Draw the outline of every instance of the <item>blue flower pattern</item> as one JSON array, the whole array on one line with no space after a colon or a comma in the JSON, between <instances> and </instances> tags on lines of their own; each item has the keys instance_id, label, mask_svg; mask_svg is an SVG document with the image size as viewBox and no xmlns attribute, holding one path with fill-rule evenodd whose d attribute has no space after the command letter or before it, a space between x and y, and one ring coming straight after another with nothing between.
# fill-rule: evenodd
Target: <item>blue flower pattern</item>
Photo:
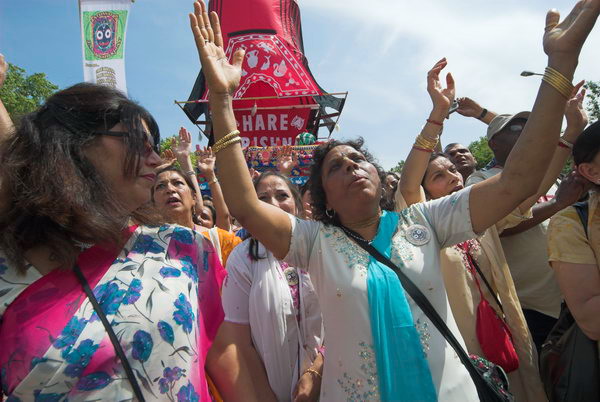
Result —
<instances>
[{"instance_id":1,"label":"blue flower pattern","mask_svg":"<svg viewBox=\"0 0 600 402\"><path fill-rule=\"evenodd\" d=\"M57 339L53 342L53 346L58 349L62 349L66 347L73 345L83 330L87 322L85 318L72 317Z\"/></svg>"},{"instance_id":2,"label":"blue flower pattern","mask_svg":"<svg viewBox=\"0 0 600 402\"><path fill-rule=\"evenodd\" d=\"M187 369L198 363L196 339L190 336L198 324L196 311L189 299L198 295L190 292L189 284L198 284L199 278L198 272L200 260L205 273L211 269L209 254L201 249L196 258L178 251L197 241L192 231L184 228L166 226L156 235L139 234L128 255L122 254L115 260L115 264L123 268L123 273L101 280L92 291L119 337L137 376L146 377L139 382L144 393L150 392L156 395L169 393L169 400L186 401L199 401L201 397L195 386L187 376ZM62 373L64 380L55 384L56 389L31 390L28 399L39 401L56 401L71 397L71 393L82 392L91 397L90 392L121 384L125 373L116 359L114 367L97 369L94 365L91 373L86 371L95 353L106 345L100 346L101 338L93 336L102 326L89 303L84 302L75 316L71 318L58 336L50 341L65 363ZM161 254L167 255L167 259L153 271L143 270L136 255ZM170 305L171 314L163 316L150 327L141 316L152 317L152 300L162 306ZM29 364L32 370L42 364L54 364L59 356L48 355L33 357ZM133 334L122 337L120 321L138 324L129 324ZM176 256L166 252L170 241L180 242L179 246L175 245ZM162 376L156 377L155 370L165 356L168 366L162 365ZM172 350L168 353L158 351L163 340ZM6 271L5 259L0 257L0 276ZM8 396L8 401L19 401L18 396ZM178 278L172 282L163 282L163 278ZM169 293L176 288L175 299ZM166 237L160 233L170 231ZM72 384L65 390L65 384ZM145 302L146 310L142 313L143 308ZM106 336L102 328L102 337Z\"/></svg>"},{"instance_id":3,"label":"blue flower pattern","mask_svg":"<svg viewBox=\"0 0 600 402\"><path fill-rule=\"evenodd\" d=\"M97 299L100 306L105 315L107 316L115 314L123 300L125 296L126 291L119 288L118 284L114 282L109 282L95 288L93 293ZM94 315L90 321L97 319L97 316L94 312Z\"/></svg>"},{"instance_id":4,"label":"blue flower pattern","mask_svg":"<svg viewBox=\"0 0 600 402\"><path fill-rule=\"evenodd\" d=\"M177 401L180 402L198 402L199 400L199 396L196 392L193 385L192 384L188 382L188 385L184 386L182 386L177 394Z\"/></svg>"},{"instance_id":5,"label":"blue flower pattern","mask_svg":"<svg viewBox=\"0 0 600 402\"><path fill-rule=\"evenodd\" d=\"M64 372L68 377L75 378L80 377L84 370L90 362L91 358L98 348L99 345L94 345L94 342L90 339L85 339L73 350L68 353L65 357L65 361L69 363Z\"/></svg>"},{"instance_id":6,"label":"blue flower pattern","mask_svg":"<svg viewBox=\"0 0 600 402\"><path fill-rule=\"evenodd\" d=\"M196 264L195 264L190 256L185 256L181 258L181 261L183 265L182 271L191 279L196 283L198 282L198 274L197 270L198 268Z\"/></svg>"},{"instance_id":7,"label":"blue flower pattern","mask_svg":"<svg viewBox=\"0 0 600 402\"><path fill-rule=\"evenodd\" d=\"M159 274L164 278L176 278L181 276L181 271L175 268L171 267L164 267L160 269Z\"/></svg>"},{"instance_id":8,"label":"blue flower pattern","mask_svg":"<svg viewBox=\"0 0 600 402\"><path fill-rule=\"evenodd\" d=\"M174 303L176 310L173 314L173 318L176 323L182 326L183 331L188 334L192 331L193 324L194 320L194 314L191 305L182 292Z\"/></svg>"},{"instance_id":9,"label":"blue flower pattern","mask_svg":"<svg viewBox=\"0 0 600 402\"><path fill-rule=\"evenodd\" d=\"M140 298L143 288L141 280L136 278L131 281L129 288L126 292L124 298L123 303L127 305L133 304Z\"/></svg>"}]
</instances>

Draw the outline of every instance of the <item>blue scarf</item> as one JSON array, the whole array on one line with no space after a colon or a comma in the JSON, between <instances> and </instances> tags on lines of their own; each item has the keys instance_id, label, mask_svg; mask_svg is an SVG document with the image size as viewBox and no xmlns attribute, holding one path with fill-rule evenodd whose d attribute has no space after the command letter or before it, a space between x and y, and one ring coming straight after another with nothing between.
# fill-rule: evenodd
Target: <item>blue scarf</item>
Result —
<instances>
[{"instance_id":1,"label":"blue scarf","mask_svg":"<svg viewBox=\"0 0 600 402\"><path fill-rule=\"evenodd\" d=\"M379 382L381 401L420 401L424 402L437 401L437 392L433 382L429 366L423 351L419 334L415 328L411 311L405 293L397 276L391 269L377 261L371 255L369 259L367 285L371 325ZM398 225L398 214L383 211L377 235L371 244L389 259L391 255L391 241Z\"/></svg>"}]
</instances>

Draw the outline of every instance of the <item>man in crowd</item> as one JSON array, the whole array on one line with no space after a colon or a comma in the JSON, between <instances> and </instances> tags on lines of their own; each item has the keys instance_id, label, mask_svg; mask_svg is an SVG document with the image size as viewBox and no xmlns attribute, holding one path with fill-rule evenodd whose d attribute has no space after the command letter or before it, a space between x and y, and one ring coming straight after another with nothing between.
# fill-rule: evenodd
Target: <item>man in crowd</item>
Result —
<instances>
[{"instance_id":1,"label":"man in crowd","mask_svg":"<svg viewBox=\"0 0 600 402\"><path fill-rule=\"evenodd\" d=\"M452 161L463 178L463 182L466 182L467 178L474 172L476 168L477 162L475 158L467 147L459 143L449 143L444 149L444 153L448 155L449 159Z\"/></svg>"},{"instance_id":2,"label":"man in crowd","mask_svg":"<svg viewBox=\"0 0 600 402\"><path fill-rule=\"evenodd\" d=\"M553 272L548 265L547 243L546 234L549 218L557 211L557 203L551 201L557 186L553 186L546 197L542 197L533 208L533 218L512 229L505 230L502 234L501 242L532 337L539 351L547 335L555 323L560 311L561 294ZM490 120L487 132L488 143L494 154L494 160L492 165L471 175L465 184L472 185L500 173L529 116L530 112L521 112L514 115L499 115Z\"/></svg>"}]
</instances>

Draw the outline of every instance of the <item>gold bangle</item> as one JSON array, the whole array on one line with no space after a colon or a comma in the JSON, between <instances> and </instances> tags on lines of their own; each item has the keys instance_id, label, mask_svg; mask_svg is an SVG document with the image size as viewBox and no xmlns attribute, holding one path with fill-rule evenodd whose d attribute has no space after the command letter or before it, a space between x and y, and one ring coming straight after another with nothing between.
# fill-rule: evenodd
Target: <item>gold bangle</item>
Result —
<instances>
[{"instance_id":1,"label":"gold bangle","mask_svg":"<svg viewBox=\"0 0 600 402\"><path fill-rule=\"evenodd\" d=\"M315 369L309 368L307 369L306 369L304 373L310 373L315 375L320 379L322 379L322 375L317 371Z\"/></svg>"},{"instance_id":2,"label":"gold bangle","mask_svg":"<svg viewBox=\"0 0 600 402\"><path fill-rule=\"evenodd\" d=\"M218 183L218 180L216 176L212 179L213 180L207 181L208 185L212 185L213 184Z\"/></svg>"},{"instance_id":3,"label":"gold bangle","mask_svg":"<svg viewBox=\"0 0 600 402\"><path fill-rule=\"evenodd\" d=\"M574 88L573 84L560 72L550 67L546 67L544 76L542 78L543 82L544 81L554 88L562 95L567 99L567 100L571 98L572 92Z\"/></svg>"},{"instance_id":4,"label":"gold bangle","mask_svg":"<svg viewBox=\"0 0 600 402\"><path fill-rule=\"evenodd\" d=\"M418 135L415 141L415 145L422 148L430 149L434 149L437 145L438 141L430 139L421 134L419 135Z\"/></svg>"},{"instance_id":5,"label":"gold bangle","mask_svg":"<svg viewBox=\"0 0 600 402\"><path fill-rule=\"evenodd\" d=\"M236 137L240 134L240 131L239 130L235 130L230 133L226 135L217 141L213 146L213 148L214 148Z\"/></svg>"},{"instance_id":6,"label":"gold bangle","mask_svg":"<svg viewBox=\"0 0 600 402\"><path fill-rule=\"evenodd\" d=\"M213 152L216 156L217 153L231 145L236 144L241 142L241 137L238 136L217 146L213 147Z\"/></svg>"}]
</instances>

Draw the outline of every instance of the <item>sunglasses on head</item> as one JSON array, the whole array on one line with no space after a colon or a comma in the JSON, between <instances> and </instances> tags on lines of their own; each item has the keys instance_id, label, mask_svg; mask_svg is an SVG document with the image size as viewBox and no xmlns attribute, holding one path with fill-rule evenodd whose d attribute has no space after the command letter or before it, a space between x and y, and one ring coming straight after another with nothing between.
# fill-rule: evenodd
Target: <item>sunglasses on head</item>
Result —
<instances>
[{"instance_id":1,"label":"sunglasses on head","mask_svg":"<svg viewBox=\"0 0 600 402\"><path fill-rule=\"evenodd\" d=\"M144 156L150 155L153 151L159 155L159 146L152 141L149 140L150 136L151 135L147 135L144 141ZM92 134L97 135L103 135L115 137L125 137L129 135L129 132L119 131L97 131Z\"/></svg>"}]
</instances>

